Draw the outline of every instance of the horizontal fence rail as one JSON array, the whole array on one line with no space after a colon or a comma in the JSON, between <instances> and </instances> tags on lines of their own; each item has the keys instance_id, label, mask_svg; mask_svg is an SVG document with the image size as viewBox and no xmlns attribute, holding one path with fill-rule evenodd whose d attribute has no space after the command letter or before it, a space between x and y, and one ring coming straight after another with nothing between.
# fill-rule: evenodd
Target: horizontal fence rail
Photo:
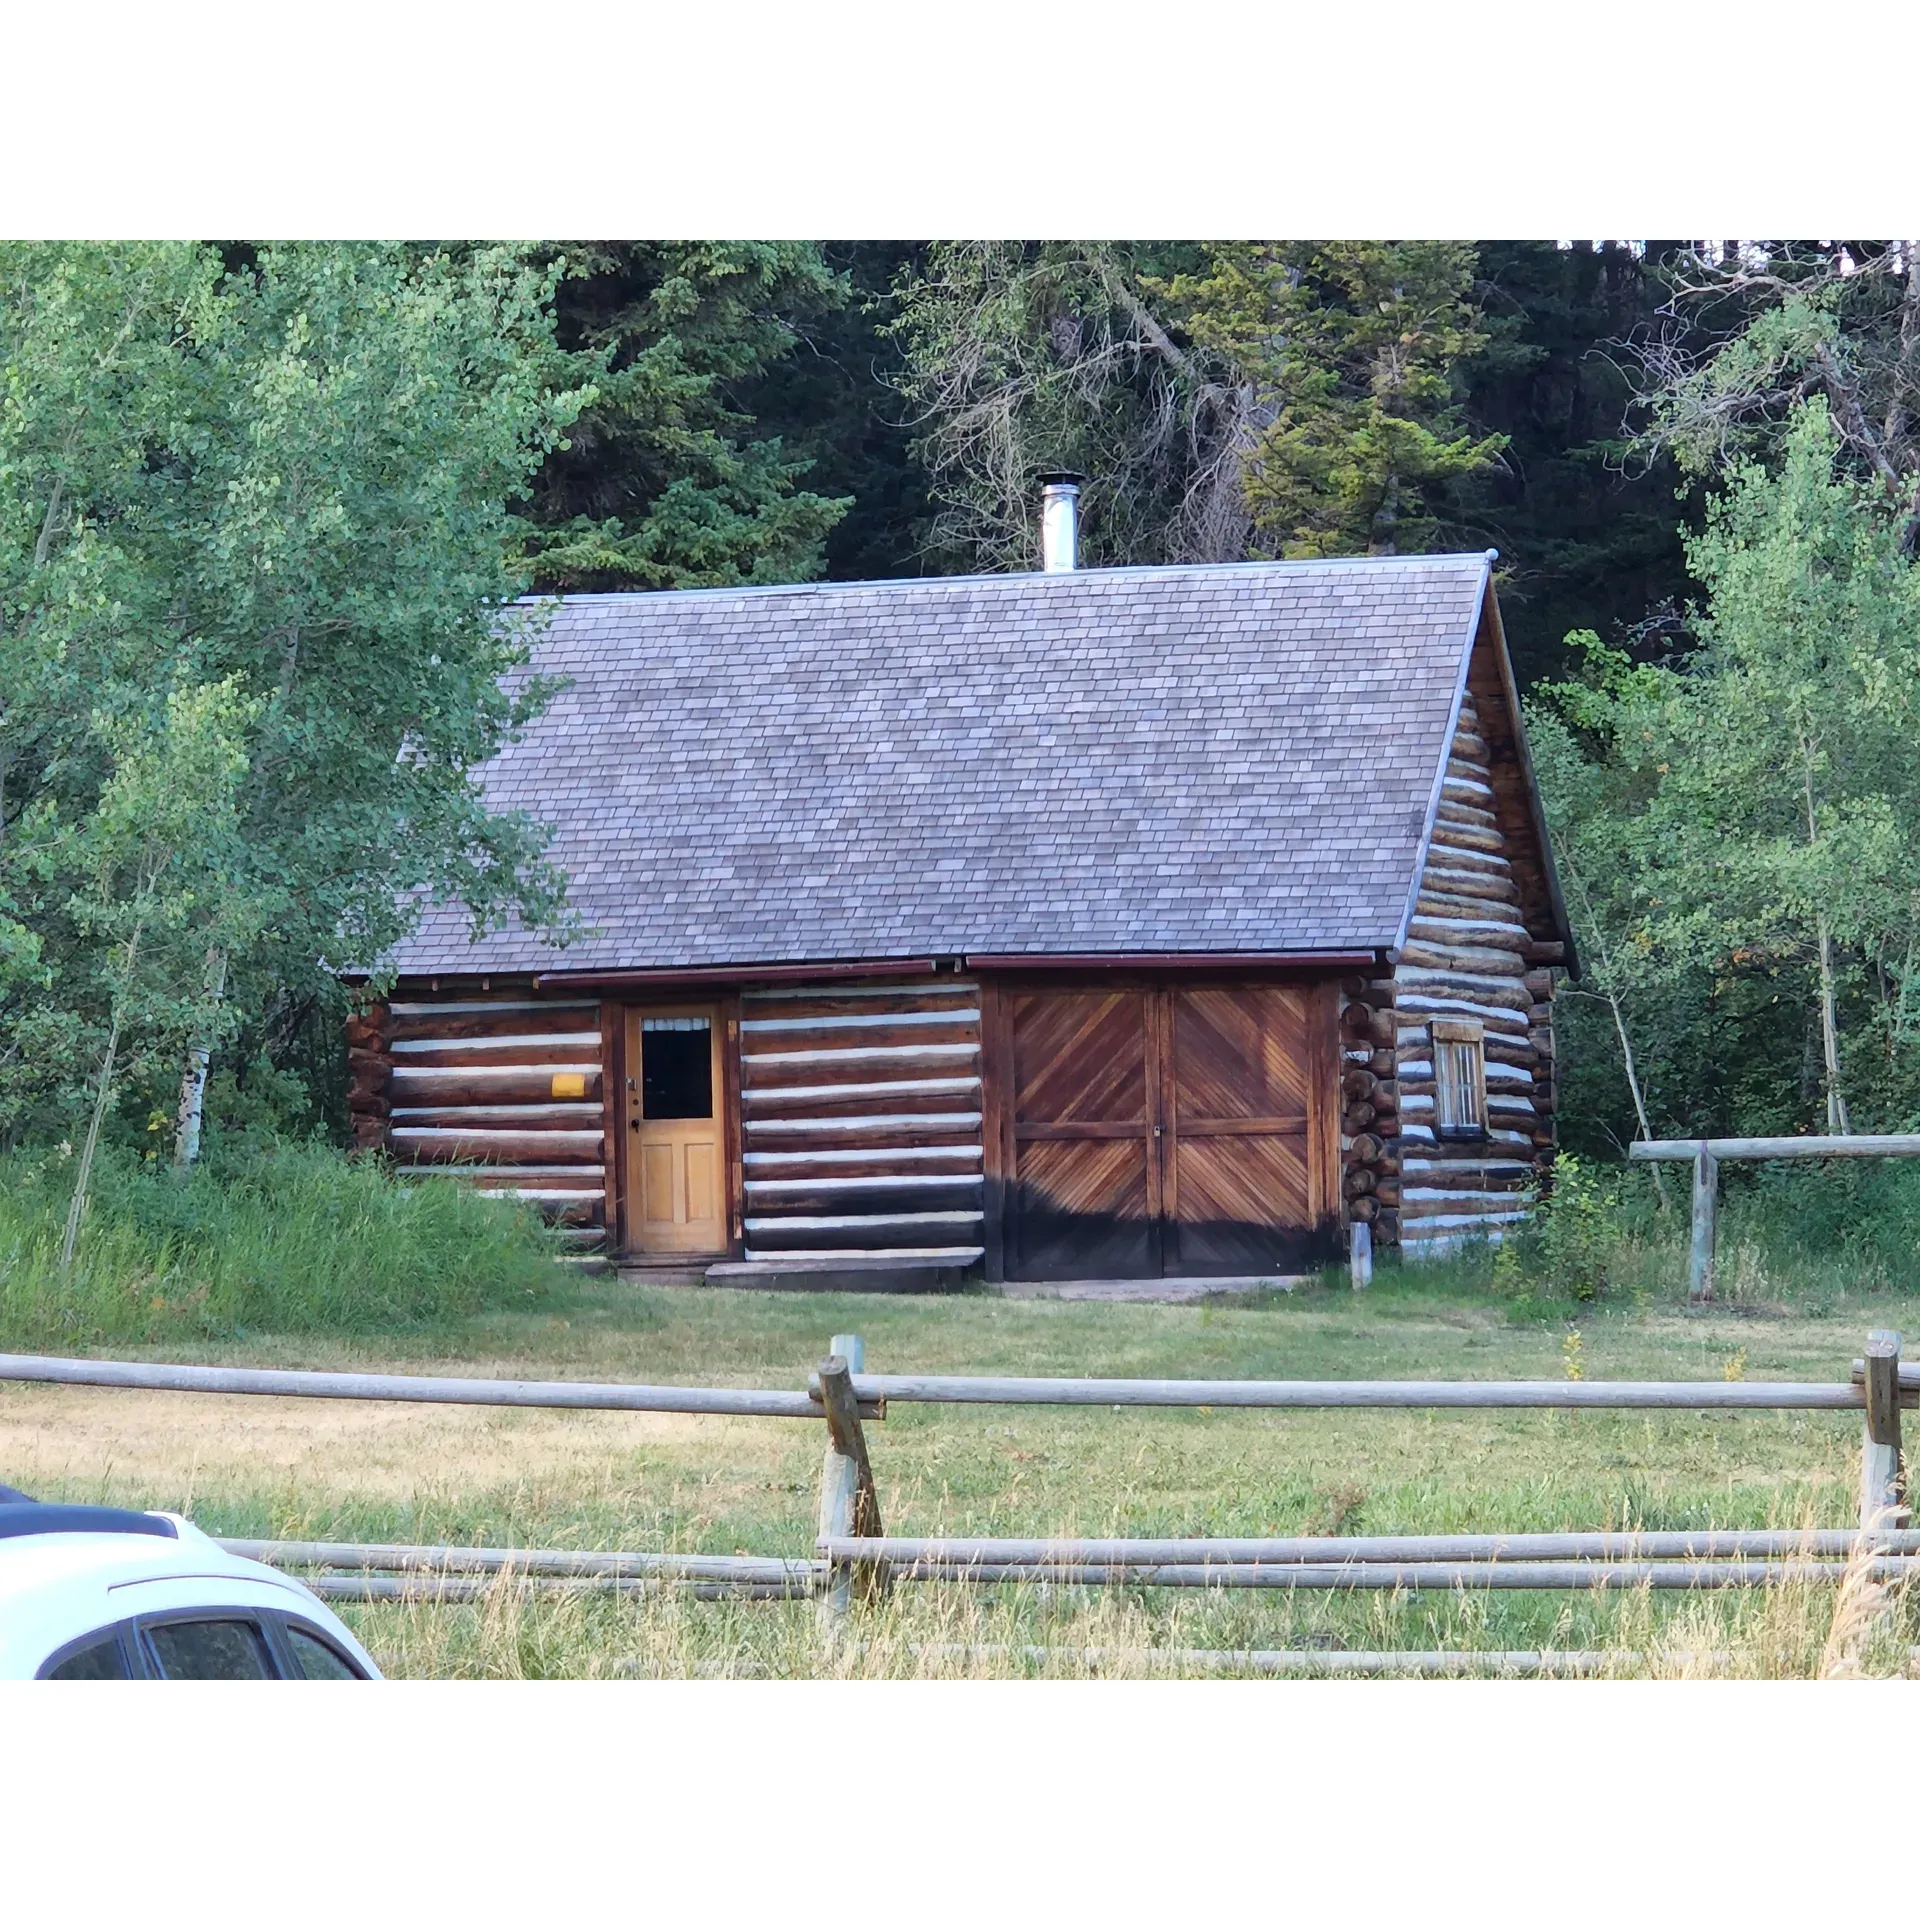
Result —
<instances>
[{"instance_id":1,"label":"horizontal fence rail","mask_svg":"<svg viewBox=\"0 0 1920 1920\"><path fill-rule=\"evenodd\" d=\"M983 1584L1012 1584L1038 1581L1059 1585L1284 1590L1526 1590L1639 1588L1701 1590L1834 1583L1856 1576L1886 1581L1920 1577L1920 1562L1909 1556L1888 1556L1860 1562L1819 1560L1498 1561L1409 1561L1326 1564L1166 1564L1141 1566L1021 1565L926 1561L889 1562L889 1572L895 1579Z\"/></svg>"},{"instance_id":2,"label":"horizontal fence rail","mask_svg":"<svg viewBox=\"0 0 1920 1920\"><path fill-rule=\"evenodd\" d=\"M718 1582L805 1584L823 1570L824 1562L770 1557L519 1548L431 1547L411 1545L324 1543L228 1538L217 1542L230 1553L283 1568L311 1567L385 1573L487 1575L520 1574L590 1579L695 1579Z\"/></svg>"},{"instance_id":3,"label":"horizontal fence rail","mask_svg":"<svg viewBox=\"0 0 1920 1920\"><path fill-rule=\"evenodd\" d=\"M387 1402L804 1418L823 1418L821 1405L805 1391L339 1373L66 1359L39 1355L0 1354L0 1380L163 1390ZM884 1418L884 1409L862 1407L863 1418Z\"/></svg>"},{"instance_id":4,"label":"horizontal fence rail","mask_svg":"<svg viewBox=\"0 0 1920 1920\"><path fill-rule=\"evenodd\" d=\"M1866 1404L1863 1385L1789 1382L1417 1381L1212 1381L855 1374L852 1383L862 1403L1248 1408L1319 1410L1380 1408L1433 1409L1616 1408L1689 1410L1762 1409L1860 1412Z\"/></svg>"},{"instance_id":5,"label":"horizontal fence rail","mask_svg":"<svg viewBox=\"0 0 1920 1920\"><path fill-rule=\"evenodd\" d=\"M1717 1160L1751 1161L1777 1159L1920 1157L1920 1134L1894 1135L1789 1136L1630 1142L1628 1158L1638 1161L1688 1162L1704 1151Z\"/></svg>"},{"instance_id":6,"label":"horizontal fence rail","mask_svg":"<svg viewBox=\"0 0 1920 1920\"><path fill-rule=\"evenodd\" d=\"M818 1545L833 1560L931 1566L1099 1567L1530 1561L1722 1561L1749 1558L1846 1559L1859 1552L1882 1557L1920 1554L1920 1532L1836 1529L1802 1531L1600 1532L1478 1535L1142 1539L885 1538L826 1537Z\"/></svg>"}]
</instances>

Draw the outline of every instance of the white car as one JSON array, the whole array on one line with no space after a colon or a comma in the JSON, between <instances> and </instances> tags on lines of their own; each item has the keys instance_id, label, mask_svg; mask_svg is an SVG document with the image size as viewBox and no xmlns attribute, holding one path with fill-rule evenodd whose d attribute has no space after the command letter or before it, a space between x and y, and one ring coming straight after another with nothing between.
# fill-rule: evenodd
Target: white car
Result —
<instances>
[{"instance_id":1,"label":"white car","mask_svg":"<svg viewBox=\"0 0 1920 1920\"><path fill-rule=\"evenodd\" d=\"M378 1669L364 1648L324 1604L291 1576L227 1552L183 1517L110 1508L45 1504L0 1488L0 1679L379 1679Z\"/></svg>"}]
</instances>

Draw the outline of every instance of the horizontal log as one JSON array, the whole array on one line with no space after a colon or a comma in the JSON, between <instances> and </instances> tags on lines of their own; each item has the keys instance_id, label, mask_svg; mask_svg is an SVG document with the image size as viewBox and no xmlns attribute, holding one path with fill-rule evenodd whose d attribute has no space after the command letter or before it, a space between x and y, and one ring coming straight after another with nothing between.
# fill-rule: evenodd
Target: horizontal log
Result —
<instances>
[{"instance_id":1,"label":"horizontal log","mask_svg":"<svg viewBox=\"0 0 1920 1920\"><path fill-rule=\"evenodd\" d=\"M1428 868L1443 887L1462 879L1507 880L1511 884L1511 865L1504 853L1491 853L1446 843L1436 836L1428 851Z\"/></svg>"},{"instance_id":2,"label":"horizontal log","mask_svg":"<svg viewBox=\"0 0 1920 1920\"><path fill-rule=\"evenodd\" d=\"M979 1009L979 986L970 982L913 988L857 988L809 993L747 993L740 998L743 1027L749 1021L814 1019L853 1016L915 1015Z\"/></svg>"},{"instance_id":3,"label":"horizontal log","mask_svg":"<svg viewBox=\"0 0 1920 1920\"><path fill-rule=\"evenodd\" d=\"M563 1098L579 1097L597 1105L602 1094L602 1075L597 1062L591 1066L543 1062L536 1066L461 1068L418 1067L395 1070L391 1093L396 1105L552 1105L556 1076L564 1089L579 1084L580 1095L562 1094Z\"/></svg>"},{"instance_id":4,"label":"horizontal log","mask_svg":"<svg viewBox=\"0 0 1920 1920\"><path fill-rule=\"evenodd\" d=\"M1349 1133L1363 1133L1372 1129L1376 1117L1374 1108L1367 1101L1348 1104L1343 1113L1343 1121Z\"/></svg>"},{"instance_id":5,"label":"horizontal log","mask_svg":"<svg viewBox=\"0 0 1920 1920\"><path fill-rule=\"evenodd\" d=\"M1430 861L1424 870L1417 900L1422 911L1436 911L1446 902L1474 903L1483 902L1517 905L1520 897L1518 886L1509 875L1482 866L1469 868L1462 864L1438 868Z\"/></svg>"},{"instance_id":6,"label":"horizontal log","mask_svg":"<svg viewBox=\"0 0 1920 1920\"><path fill-rule=\"evenodd\" d=\"M978 1171L982 1160L983 1147L977 1143L966 1145L872 1146L766 1150L750 1144L742 1156L743 1171L750 1176L849 1174L855 1176L908 1173L916 1170L939 1171Z\"/></svg>"},{"instance_id":7,"label":"horizontal log","mask_svg":"<svg viewBox=\"0 0 1920 1920\"><path fill-rule=\"evenodd\" d=\"M391 1101L384 1092L374 1092L355 1087L350 1089L347 1102L349 1113L356 1115L363 1115L386 1120L391 1111Z\"/></svg>"},{"instance_id":8,"label":"horizontal log","mask_svg":"<svg viewBox=\"0 0 1920 1920\"><path fill-rule=\"evenodd\" d=\"M1344 1073L1341 1083L1342 1091L1349 1101L1364 1100L1372 1094L1379 1083L1377 1076L1369 1070L1354 1068Z\"/></svg>"},{"instance_id":9,"label":"horizontal log","mask_svg":"<svg viewBox=\"0 0 1920 1920\"><path fill-rule=\"evenodd\" d=\"M1287 1381L1142 1379L996 1376L890 1375L861 1372L853 1377L859 1397L889 1403L1319 1409L1384 1407L1409 1409L1614 1408L1658 1410L1769 1409L1861 1412L1866 1402L1863 1387L1849 1383L1685 1381L1499 1380Z\"/></svg>"},{"instance_id":10,"label":"horizontal log","mask_svg":"<svg viewBox=\"0 0 1920 1920\"><path fill-rule=\"evenodd\" d=\"M1401 1130L1401 1121L1397 1115L1379 1115L1374 1122L1374 1132L1384 1139L1389 1139L1399 1134Z\"/></svg>"},{"instance_id":11,"label":"horizontal log","mask_svg":"<svg viewBox=\"0 0 1920 1920\"><path fill-rule=\"evenodd\" d=\"M1416 920L1464 921L1497 928L1524 937L1526 929L1519 906L1496 895L1463 895L1441 894L1424 885L1416 901Z\"/></svg>"},{"instance_id":12,"label":"horizontal log","mask_svg":"<svg viewBox=\"0 0 1920 1920\"><path fill-rule=\"evenodd\" d=\"M389 1135L394 1156L423 1164L440 1161L466 1161L510 1167L526 1164L601 1163L605 1141L602 1130L534 1131L393 1125Z\"/></svg>"},{"instance_id":13,"label":"horizontal log","mask_svg":"<svg viewBox=\"0 0 1920 1920\"><path fill-rule=\"evenodd\" d=\"M1374 1114L1380 1117L1398 1112L1399 1098L1396 1082L1377 1083L1368 1098L1368 1102Z\"/></svg>"},{"instance_id":14,"label":"horizontal log","mask_svg":"<svg viewBox=\"0 0 1920 1920\"><path fill-rule=\"evenodd\" d=\"M749 1216L744 1223L748 1252L755 1257L771 1253L817 1254L823 1250L908 1254L933 1244L966 1248L971 1255L981 1249L984 1215L979 1209L946 1213L926 1212L897 1215L875 1214L848 1217L836 1223L792 1217L772 1219Z\"/></svg>"},{"instance_id":15,"label":"horizontal log","mask_svg":"<svg viewBox=\"0 0 1920 1920\"><path fill-rule=\"evenodd\" d=\"M889 1080L844 1081L819 1085L744 1087L741 1094L748 1122L816 1116L821 1118L903 1116L951 1113L979 1103L982 1085L977 1075L918 1076Z\"/></svg>"},{"instance_id":16,"label":"horizontal log","mask_svg":"<svg viewBox=\"0 0 1920 1920\"><path fill-rule=\"evenodd\" d=\"M1399 1244L1399 1215L1396 1207L1383 1204L1371 1225L1373 1241L1380 1246L1390 1246Z\"/></svg>"},{"instance_id":17,"label":"horizontal log","mask_svg":"<svg viewBox=\"0 0 1920 1920\"><path fill-rule=\"evenodd\" d=\"M1437 848L1504 856L1506 851L1505 837L1497 830L1469 826L1439 819L1433 829L1432 844Z\"/></svg>"},{"instance_id":18,"label":"horizontal log","mask_svg":"<svg viewBox=\"0 0 1920 1920\"><path fill-rule=\"evenodd\" d=\"M1384 1149L1382 1141L1378 1135L1370 1131L1363 1131L1353 1137L1348 1156L1357 1164L1364 1166L1373 1164L1382 1158Z\"/></svg>"},{"instance_id":19,"label":"horizontal log","mask_svg":"<svg viewBox=\"0 0 1920 1920\"><path fill-rule=\"evenodd\" d=\"M1557 1112L1557 1092L1550 1083L1537 1085L1531 1097L1533 1106L1536 1112L1542 1114L1552 1114Z\"/></svg>"},{"instance_id":20,"label":"horizontal log","mask_svg":"<svg viewBox=\"0 0 1920 1920\"><path fill-rule=\"evenodd\" d=\"M742 1069L776 1059L842 1053L875 1058L879 1051L946 1047L968 1052L978 1047L980 1031L977 1012L967 1011L887 1016L869 1021L868 1016L844 1015L803 1023L794 1021L740 1022Z\"/></svg>"},{"instance_id":21,"label":"horizontal log","mask_svg":"<svg viewBox=\"0 0 1920 1920\"><path fill-rule=\"evenodd\" d=\"M1555 990L1554 975L1550 969L1536 968L1529 970L1524 977L1524 983L1536 1001L1551 1000Z\"/></svg>"},{"instance_id":22,"label":"horizontal log","mask_svg":"<svg viewBox=\"0 0 1920 1920\"><path fill-rule=\"evenodd\" d=\"M1537 963L1555 967L1564 963L1566 951L1564 943L1560 941L1536 941L1531 942L1529 957Z\"/></svg>"},{"instance_id":23,"label":"horizontal log","mask_svg":"<svg viewBox=\"0 0 1920 1920\"><path fill-rule=\"evenodd\" d=\"M748 1149L797 1152L857 1150L881 1154L927 1147L939 1148L969 1143L976 1154L983 1135L981 1116L977 1113L900 1118L892 1116L840 1116L836 1118L751 1120L743 1128Z\"/></svg>"},{"instance_id":24,"label":"horizontal log","mask_svg":"<svg viewBox=\"0 0 1920 1920\"><path fill-rule=\"evenodd\" d=\"M377 1116L358 1114L352 1116L350 1123L356 1152L365 1153L384 1152L386 1125L385 1121Z\"/></svg>"},{"instance_id":25,"label":"horizontal log","mask_svg":"<svg viewBox=\"0 0 1920 1920\"><path fill-rule=\"evenodd\" d=\"M1436 811L1435 821L1497 834L1502 830L1489 796L1485 801L1451 798L1443 799Z\"/></svg>"},{"instance_id":26,"label":"horizontal log","mask_svg":"<svg viewBox=\"0 0 1920 1920\"><path fill-rule=\"evenodd\" d=\"M1393 1048L1381 1047L1373 1050L1368 1056L1367 1069L1377 1079L1392 1078L1397 1070L1397 1056Z\"/></svg>"},{"instance_id":27,"label":"horizontal log","mask_svg":"<svg viewBox=\"0 0 1920 1920\"><path fill-rule=\"evenodd\" d=\"M567 1101L488 1104L457 1103L402 1105L392 1108L392 1118L400 1125L424 1128L458 1127L487 1133L500 1131L540 1133L597 1130L602 1127L602 1110L598 1101Z\"/></svg>"},{"instance_id":28,"label":"horizontal log","mask_svg":"<svg viewBox=\"0 0 1920 1920\"><path fill-rule=\"evenodd\" d=\"M1412 936L1436 945L1497 949L1511 954L1524 964L1530 942L1523 927L1484 917L1468 917L1464 913L1451 916L1433 916L1417 910L1408 928Z\"/></svg>"},{"instance_id":29,"label":"horizontal log","mask_svg":"<svg viewBox=\"0 0 1920 1920\"><path fill-rule=\"evenodd\" d=\"M1629 1143L1629 1158L1635 1160L1692 1160L1703 1146L1718 1160L1920 1157L1920 1133L1874 1135L1759 1137Z\"/></svg>"},{"instance_id":30,"label":"horizontal log","mask_svg":"<svg viewBox=\"0 0 1920 1920\"><path fill-rule=\"evenodd\" d=\"M1376 1178L1373 1190L1376 1199L1383 1210L1389 1207L1397 1208L1401 1199L1401 1181L1397 1176L1384 1175Z\"/></svg>"},{"instance_id":31,"label":"horizontal log","mask_svg":"<svg viewBox=\"0 0 1920 1920\"><path fill-rule=\"evenodd\" d=\"M1449 746L1449 760L1459 760L1484 771L1489 762L1489 752L1486 741L1476 732L1469 730L1457 730Z\"/></svg>"},{"instance_id":32,"label":"horizontal log","mask_svg":"<svg viewBox=\"0 0 1920 1920\"><path fill-rule=\"evenodd\" d=\"M1402 967L1403 998L1402 1012L1422 996L1445 997L1469 1002L1473 1008L1504 1009L1525 1019L1537 1004L1517 980L1486 973L1447 969L1423 963Z\"/></svg>"},{"instance_id":33,"label":"horizontal log","mask_svg":"<svg viewBox=\"0 0 1920 1920\"><path fill-rule=\"evenodd\" d=\"M818 1418L822 1412L805 1391L323 1372L78 1359L38 1355L0 1354L0 1379L183 1392L204 1392L281 1397L465 1405ZM873 1396L861 1391L863 1417L885 1417Z\"/></svg>"},{"instance_id":34,"label":"horizontal log","mask_svg":"<svg viewBox=\"0 0 1920 1920\"><path fill-rule=\"evenodd\" d=\"M1402 968L1423 969L1510 981L1524 996L1529 1007L1536 997L1523 986L1525 963L1516 951L1483 946L1463 938L1451 940L1435 939L1424 933L1409 939L1402 951Z\"/></svg>"},{"instance_id":35,"label":"horizontal log","mask_svg":"<svg viewBox=\"0 0 1920 1920\"><path fill-rule=\"evenodd\" d=\"M394 1041L392 1057L395 1070L438 1071L465 1069L478 1073L496 1073L506 1067L530 1067L551 1072L584 1072L600 1067L600 1040L597 1033L590 1036L557 1036L551 1040L510 1036L444 1041Z\"/></svg>"},{"instance_id":36,"label":"horizontal log","mask_svg":"<svg viewBox=\"0 0 1920 1920\"><path fill-rule=\"evenodd\" d=\"M1410 994L1400 1016L1408 1023L1403 1032L1410 1035L1428 1036L1430 1020L1471 1018L1481 1022L1484 1034L1498 1033L1518 1044L1524 1042L1530 1031L1528 1017L1511 1008L1495 1007L1444 994Z\"/></svg>"},{"instance_id":37,"label":"horizontal log","mask_svg":"<svg viewBox=\"0 0 1920 1920\"><path fill-rule=\"evenodd\" d=\"M789 1049L781 1052L741 1057L742 1087L752 1090L855 1084L863 1086L888 1079L909 1080L977 1074L980 1055L978 1042L879 1048Z\"/></svg>"},{"instance_id":38,"label":"horizontal log","mask_svg":"<svg viewBox=\"0 0 1920 1920\"><path fill-rule=\"evenodd\" d=\"M522 1005L488 1011L470 1010L397 1015L392 1022L391 1041L450 1040L516 1036L579 1035L594 1018L594 1009L563 1005L529 1007Z\"/></svg>"},{"instance_id":39,"label":"horizontal log","mask_svg":"<svg viewBox=\"0 0 1920 1920\"><path fill-rule=\"evenodd\" d=\"M1369 1167L1363 1166L1350 1167L1343 1177L1343 1193L1349 1200L1374 1192L1376 1184L1376 1177Z\"/></svg>"},{"instance_id":40,"label":"horizontal log","mask_svg":"<svg viewBox=\"0 0 1920 1920\"><path fill-rule=\"evenodd\" d=\"M362 1013L349 1015L344 1024L346 1038L350 1049L364 1050L377 1053L384 1050L388 1024L384 1007L378 1007Z\"/></svg>"},{"instance_id":41,"label":"horizontal log","mask_svg":"<svg viewBox=\"0 0 1920 1920\"><path fill-rule=\"evenodd\" d=\"M921 1174L801 1179L748 1179L743 1182L745 1212L756 1220L859 1213L940 1212L967 1210L982 1203L983 1179L979 1172L951 1174Z\"/></svg>"},{"instance_id":42,"label":"horizontal log","mask_svg":"<svg viewBox=\"0 0 1920 1920\"><path fill-rule=\"evenodd\" d=\"M1530 1038L1524 1040L1489 1034L1482 1042L1487 1065L1517 1070L1531 1078L1550 1073L1550 1064Z\"/></svg>"},{"instance_id":43,"label":"horizontal log","mask_svg":"<svg viewBox=\"0 0 1920 1920\"><path fill-rule=\"evenodd\" d=\"M1379 1210L1379 1203L1371 1194L1352 1199L1347 1202L1347 1212L1349 1219L1358 1222L1369 1223L1375 1219Z\"/></svg>"}]
</instances>

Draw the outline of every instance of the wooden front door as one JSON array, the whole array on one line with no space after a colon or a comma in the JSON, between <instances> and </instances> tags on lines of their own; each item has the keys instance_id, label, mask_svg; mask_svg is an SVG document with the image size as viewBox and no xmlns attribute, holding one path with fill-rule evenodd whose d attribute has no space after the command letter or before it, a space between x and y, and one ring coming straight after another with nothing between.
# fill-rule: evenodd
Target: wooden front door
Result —
<instances>
[{"instance_id":1,"label":"wooden front door","mask_svg":"<svg viewBox=\"0 0 1920 1920\"><path fill-rule=\"evenodd\" d=\"M1337 1009L1327 988L1253 986L1038 988L1005 994L1007 1185L1002 1211L1007 1277L1018 1280L1248 1275L1295 1271L1330 1252L1337 1178Z\"/></svg>"},{"instance_id":2,"label":"wooden front door","mask_svg":"<svg viewBox=\"0 0 1920 1920\"><path fill-rule=\"evenodd\" d=\"M627 1017L628 1217L631 1250L643 1254L717 1254L728 1248L725 1139L721 1115L718 1022L715 1008L630 1009Z\"/></svg>"}]
</instances>

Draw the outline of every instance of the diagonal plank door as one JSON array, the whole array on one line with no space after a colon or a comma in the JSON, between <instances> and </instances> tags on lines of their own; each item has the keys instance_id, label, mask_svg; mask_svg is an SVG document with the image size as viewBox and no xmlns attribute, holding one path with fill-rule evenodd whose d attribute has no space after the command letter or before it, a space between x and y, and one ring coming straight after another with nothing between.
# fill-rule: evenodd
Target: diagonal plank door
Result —
<instances>
[{"instance_id":1,"label":"diagonal plank door","mask_svg":"<svg viewBox=\"0 0 1920 1920\"><path fill-rule=\"evenodd\" d=\"M1016 1280L1244 1275L1297 1271L1329 1252L1338 1154L1334 1101L1338 1067L1334 1000L1324 987L1224 986L1196 987L1037 988L1007 993L1009 1148L1003 1215L1007 1272Z\"/></svg>"},{"instance_id":2,"label":"diagonal plank door","mask_svg":"<svg viewBox=\"0 0 1920 1920\"><path fill-rule=\"evenodd\" d=\"M1139 989L1041 989L1009 993L1006 1008L1010 1045L1013 1165L1004 1217L1009 1271L1019 1280L1149 1277L1159 1274L1157 1158L1152 1150L1159 1064L1153 1040L1153 996Z\"/></svg>"},{"instance_id":3,"label":"diagonal plank door","mask_svg":"<svg viewBox=\"0 0 1920 1920\"><path fill-rule=\"evenodd\" d=\"M1295 1271L1318 1254L1315 1230L1328 1209L1326 1145L1314 1121L1328 1110L1334 1039L1332 1008L1317 989L1258 985L1170 990L1162 1140L1167 1271L1194 1276Z\"/></svg>"}]
</instances>

